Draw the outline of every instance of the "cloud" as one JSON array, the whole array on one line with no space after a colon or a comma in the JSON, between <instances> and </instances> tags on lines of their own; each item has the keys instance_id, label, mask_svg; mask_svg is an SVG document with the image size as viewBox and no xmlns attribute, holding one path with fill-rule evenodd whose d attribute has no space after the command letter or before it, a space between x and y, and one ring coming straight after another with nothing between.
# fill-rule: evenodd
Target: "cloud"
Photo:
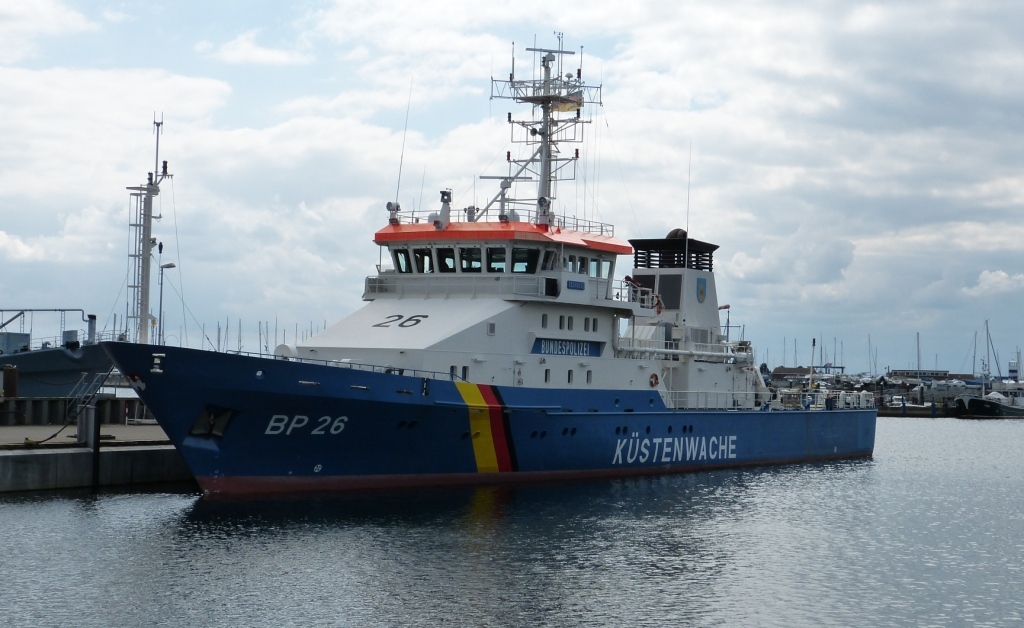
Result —
<instances>
[{"instance_id":1,"label":"cloud","mask_svg":"<svg viewBox=\"0 0 1024 628\"><path fill-rule=\"evenodd\" d=\"M853 243L840 237L810 233L808 229L785 238L778 239L760 249L756 257L745 251L737 252L729 262L727 273L750 282L800 285L842 282L844 271L853 261L855 248Z\"/></svg>"},{"instance_id":2,"label":"cloud","mask_svg":"<svg viewBox=\"0 0 1024 628\"><path fill-rule=\"evenodd\" d=\"M202 321L281 315L337 318L358 305L364 278L379 256L370 239L395 191L400 159L404 159L400 200L404 208L436 205L436 189L453 188L457 207L486 203L495 189L475 175L502 173L506 152L530 148L511 141L504 115L529 109L489 98L489 78L507 76L514 40L517 77L533 72L528 46L555 47L552 30L566 32L565 47L576 51L588 83L603 83L603 108L587 107L576 175L556 186L559 210L613 223L620 238L657 237L686 225L694 237L721 245L715 260L720 295L759 348L813 329L851 338L873 333L876 347L899 347L896 336L909 329L956 339L984 296L998 312L1020 311L1024 262L1024 116L1024 49L1014 28L1024 20L1024 6L983 2L930 5L904 1L871 5L841 0L810 4L786 0L698 4L527 1L520 13L495 4L456 0L443 11L423 2L375 3L343 1L244 13L226 9L197 29L198 9L189 5L160 22L162 55L139 58L135 22L93 10L104 31L104 46L96 46L95 25L56 2L32 4L35 17L10 58L28 59L24 51L45 42L50 26L69 37L34 67L0 69L0 210L3 214L0 254L7 277L54 258L54 276L76 274L74 249L93 262L109 256L111 268L89 277L119 277L128 251L124 185L141 181L152 166L151 111L168 112L161 148L176 176L158 198L165 210L158 236L169 240L175 214L183 245L174 256L186 281L186 296ZM67 14L40 21L38 6ZM12 31L11 18L0 17L0 37ZM253 65L287 70L253 73Z\"/></svg>"},{"instance_id":3,"label":"cloud","mask_svg":"<svg viewBox=\"0 0 1024 628\"><path fill-rule=\"evenodd\" d=\"M104 20L113 23L120 23L132 19L130 15L124 12L109 10L104 10L102 13Z\"/></svg>"},{"instance_id":4,"label":"cloud","mask_svg":"<svg viewBox=\"0 0 1024 628\"><path fill-rule=\"evenodd\" d=\"M15 260L23 261L44 259L44 252L40 249L32 246L23 241L20 237L0 231L0 259Z\"/></svg>"},{"instance_id":5,"label":"cloud","mask_svg":"<svg viewBox=\"0 0 1024 628\"><path fill-rule=\"evenodd\" d=\"M215 58L225 63L232 64L248 64L278 66L303 65L315 62L315 56L307 52L293 51L269 48L258 45L255 40L261 29L253 29L242 34L214 50L214 45L207 41L202 41L196 44L195 50L202 54L211 54Z\"/></svg>"},{"instance_id":6,"label":"cloud","mask_svg":"<svg viewBox=\"0 0 1024 628\"><path fill-rule=\"evenodd\" d=\"M963 293L970 297L980 297L1024 291L1024 274L1011 275L1002 270L991 271L985 270L980 273L976 286L962 288Z\"/></svg>"},{"instance_id":7,"label":"cloud","mask_svg":"<svg viewBox=\"0 0 1024 628\"><path fill-rule=\"evenodd\" d=\"M143 181L146 171L137 156L151 153L152 133L150 122L154 111L171 111L165 130L182 124L200 121L225 104L230 91L228 84L213 79L185 77L160 70L37 69L0 68L0 82L4 87L0 100L0 160L0 198L16 198L20 203L37 201L62 205L72 198L88 202L95 201L126 183L125 179ZM44 228L54 226L39 224L44 215L12 217L7 220L29 220Z\"/></svg>"},{"instance_id":8,"label":"cloud","mask_svg":"<svg viewBox=\"0 0 1024 628\"><path fill-rule=\"evenodd\" d=\"M69 8L57 0L33 0L29 1L6 2L0 8L0 63L6 64L15 63L36 55L36 40L42 37L71 34L95 29L99 26L80 13Z\"/></svg>"}]
</instances>

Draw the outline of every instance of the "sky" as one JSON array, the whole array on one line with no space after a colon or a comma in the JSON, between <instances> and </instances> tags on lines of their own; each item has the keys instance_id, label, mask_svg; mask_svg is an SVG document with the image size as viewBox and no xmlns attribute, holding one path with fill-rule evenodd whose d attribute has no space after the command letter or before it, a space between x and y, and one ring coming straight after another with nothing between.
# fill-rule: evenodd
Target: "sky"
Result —
<instances>
[{"instance_id":1,"label":"sky","mask_svg":"<svg viewBox=\"0 0 1024 628\"><path fill-rule=\"evenodd\" d=\"M690 236L720 245L715 261L719 301L730 304L731 338L745 337L768 366L809 364L812 338L827 351L813 360L842 364L853 373L918 368L979 372L986 353L986 320L1002 374L1024 341L1017 326L1024 295L1024 3L994 0L865 3L839 0L522 2L418 1L166 2L25 0L0 6L0 308L82 308L109 332L127 309L129 186L142 184L154 164L153 118L164 120L159 153L175 177L161 187L154 234L166 247L157 262L177 264L165 273L164 318L167 344L217 344L217 327L226 328L225 346L258 351L260 322L291 343L360 308L364 280L381 260L372 234L387 223L386 202L397 197L405 209L434 207L441 189L452 188L455 207L485 204L495 191L480 175L502 175L513 103L491 99L490 77L507 78L515 53L517 73L530 72L529 46L557 47L557 32L581 61L585 81L602 85L602 106L589 107L576 181L559 185L557 210L614 224L619 239L662 237L675 227L689 227ZM630 259L621 257L618 275L627 274Z\"/></svg>"}]
</instances>

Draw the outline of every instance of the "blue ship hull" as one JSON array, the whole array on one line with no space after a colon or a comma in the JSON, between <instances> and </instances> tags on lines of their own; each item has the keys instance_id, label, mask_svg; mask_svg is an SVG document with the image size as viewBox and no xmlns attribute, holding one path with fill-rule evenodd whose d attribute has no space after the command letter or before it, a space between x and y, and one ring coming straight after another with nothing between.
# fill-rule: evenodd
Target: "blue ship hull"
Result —
<instances>
[{"instance_id":1,"label":"blue ship hull","mask_svg":"<svg viewBox=\"0 0 1024 628\"><path fill-rule=\"evenodd\" d=\"M103 343L116 365L133 382L140 396L184 458L204 491L223 494L325 491L367 488L453 484L486 484L540 480L688 472L707 469L863 457L872 455L876 420L875 409L812 411L681 411L667 409L656 392L524 388L472 384L433 374L321 364L124 343Z\"/></svg>"}]
</instances>

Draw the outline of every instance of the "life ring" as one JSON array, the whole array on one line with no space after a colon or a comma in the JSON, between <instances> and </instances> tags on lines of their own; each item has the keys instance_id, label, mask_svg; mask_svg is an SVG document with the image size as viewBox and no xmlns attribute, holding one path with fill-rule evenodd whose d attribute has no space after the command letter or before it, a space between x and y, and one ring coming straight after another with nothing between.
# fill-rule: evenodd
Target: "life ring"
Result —
<instances>
[{"instance_id":1,"label":"life ring","mask_svg":"<svg viewBox=\"0 0 1024 628\"><path fill-rule=\"evenodd\" d=\"M656 373L652 373L649 379L649 383L652 388L657 387L659 382L659 378L657 374Z\"/></svg>"}]
</instances>

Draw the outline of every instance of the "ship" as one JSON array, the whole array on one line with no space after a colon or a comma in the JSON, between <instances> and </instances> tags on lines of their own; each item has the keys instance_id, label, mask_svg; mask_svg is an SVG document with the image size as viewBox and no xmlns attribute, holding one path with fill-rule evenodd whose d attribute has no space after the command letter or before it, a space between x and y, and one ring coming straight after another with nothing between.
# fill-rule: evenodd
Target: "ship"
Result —
<instances>
[{"instance_id":1,"label":"ship","mask_svg":"<svg viewBox=\"0 0 1024 628\"><path fill-rule=\"evenodd\" d=\"M97 335L96 316L79 309L60 309L18 308L11 310L0 310L0 368L3 372L3 379L0 385L0 399L55 399L72 397L79 388L106 374L113 365L109 356L98 343L101 337ZM37 313L59 317L60 332L58 337L33 341L31 330L26 331L24 324L26 317L34 317ZM74 314L79 315L86 329L67 328L76 324ZM16 321L20 323L19 331L8 331Z\"/></svg>"},{"instance_id":2,"label":"ship","mask_svg":"<svg viewBox=\"0 0 1024 628\"><path fill-rule=\"evenodd\" d=\"M675 228L663 238L618 239L613 225L558 213L557 184L572 178L580 153L565 146L582 138L583 108L601 105L601 86L584 83L580 66L567 72L575 51L564 50L560 38L557 48L529 48L539 67L531 78L492 79L491 96L520 104L530 115L507 117L518 153L506 152L506 172L485 178L497 182L497 192L486 206L454 208L451 189L442 190L435 208L405 211L396 200L386 202L387 222L373 235L383 261L365 281L362 308L310 338L262 356L127 342L102 343L182 455L205 494L221 495L272 494L621 477L871 457L877 413L870 393L770 390L756 367L750 342L729 340L721 325L713 264L717 246ZM619 280L618 256L631 256L630 272Z\"/></svg>"},{"instance_id":3,"label":"ship","mask_svg":"<svg viewBox=\"0 0 1024 628\"><path fill-rule=\"evenodd\" d=\"M954 415L963 418L1024 418L1024 405L1019 394L1008 396L994 391L982 397L970 395L959 395L954 400Z\"/></svg>"}]
</instances>

